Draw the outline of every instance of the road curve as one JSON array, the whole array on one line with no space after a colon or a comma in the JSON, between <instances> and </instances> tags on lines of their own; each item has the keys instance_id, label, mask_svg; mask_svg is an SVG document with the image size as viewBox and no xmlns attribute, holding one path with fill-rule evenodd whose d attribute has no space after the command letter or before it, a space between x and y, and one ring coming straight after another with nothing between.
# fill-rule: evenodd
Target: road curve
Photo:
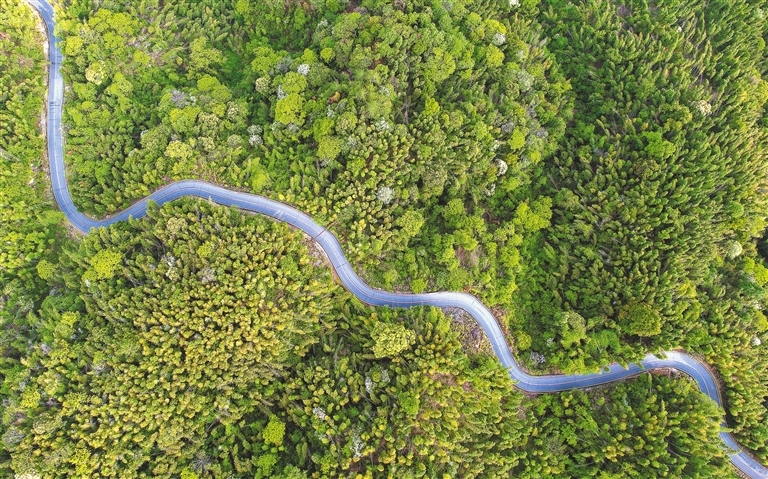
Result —
<instances>
[{"instance_id":1,"label":"road curve","mask_svg":"<svg viewBox=\"0 0 768 479\"><path fill-rule=\"evenodd\" d=\"M260 196L233 191L199 180L184 180L165 186L116 215L104 220L94 220L79 212L73 204L66 179L61 128L64 83L60 71L62 56L54 30L54 10L47 0L26 0L39 13L46 25L50 64L49 73L47 135L52 189L59 207L74 226L84 232L131 218L139 218L145 215L148 201L153 201L160 205L185 196L194 196L268 216L296 227L315 239L324 249L343 285L363 302L377 306L399 307L428 306L461 308L468 312L484 330L500 362L508 371L516 387L531 393L547 393L598 386L630 377L655 368L673 368L686 374L696 381L701 391L722 407L722 402L716 380L706 366L689 355L679 352L665 352L665 359L648 354L640 364L633 364L626 368L614 363L602 372L590 374L533 376L526 373L519 367L494 316L485 305L472 295L455 292L444 292L417 294L392 293L371 288L355 272L348 261L337 238L307 215L288 205ZM723 443L731 451L730 460L741 472L754 479L768 478L768 470L749 455L743 452L729 433L719 432Z\"/></svg>"}]
</instances>

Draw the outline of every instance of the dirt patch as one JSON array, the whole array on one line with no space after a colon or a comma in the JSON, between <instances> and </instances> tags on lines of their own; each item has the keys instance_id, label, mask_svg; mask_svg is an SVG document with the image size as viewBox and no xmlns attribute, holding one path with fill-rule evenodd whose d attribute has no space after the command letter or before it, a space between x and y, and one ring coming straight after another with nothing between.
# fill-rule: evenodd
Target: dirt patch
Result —
<instances>
[{"instance_id":1,"label":"dirt patch","mask_svg":"<svg viewBox=\"0 0 768 479\"><path fill-rule=\"evenodd\" d=\"M333 268L329 258L323 249L319 245L316 241L311 240L306 234L303 243L306 246L309 253L313 260L311 264L315 267L320 267L325 266L329 268Z\"/></svg>"},{"instance_id":2,"label":"dirt patch","mask_svg":"<svg viewBox=\"0 0 768 479\"><path fill-rule=\"evenodd\" d=\"M465 311L459 308L442 308L443 312L451 322L451 329L457 333L463 351L468 355L493 355L493 349L484 331L472 317Z\"/></svg>"},{"instance_id":3,"label":"dirt patch","mask_svg":"<svg viewBox=\"0 0 768 479\"><path fill-rule=\"evenodd\" d=\"M462 247L456 247L455 253L458 259L461 266L465 268L473 268L478 265L480 256L480 248L479 246L472 250L467 250Z\"/></svg>"},{"instance_id":4,"label":"dirt patch","mask_svg":"<svg viewBox=\"0 0 768 479\"><path fill-rule=\"evenodd\" d=\"M32 12L36 16L38 20L37 25L37 30L41 35L43 40L42 44L45 57L48 58L49 54L49 47L47 34L47 30L45 25L45 21L35 8L31 8Z\"/></svg>"},{"instance_id":5,"label":"dirt patch","mask_svg":"<svg viewBox=\"0 0 768 479\"><path fill-rule=\"evenodd\" d=\"M682 373L676 369L672 368L660 368L654 369L649 371L650 374L658 376L664 376L672 378L678 378L682 377Z\"/></svg>"},{"instance_id":6,"label":"dirt patch","mask_svg":"<svg viewBox=\"0 0 768 479\"><path fill-rule=\"evenodd\" d=\"M516 418L521 421L527 420L528 418L528 410L526 407L520 406L522 407L518 407L516 414Z\"/></svg>"},{"instance_id":7,"label":"dirt patch","mask_svg":"<svg viewBox=\"0 0 768 479\"><path fill-rule=\"evenodd\" d=\"M508 315L508 311L504 309L499 306L494 306L489 308L490 309L504 335L506 340L509 336L509 330L507 322ZM508 345L509 343L508 339L507 341Z\"/></svg>"},{"instance_id":8,"label":"dirt patch","mask_svg":"<svg viewBox=\"0 0 768 479\"><path fill-rule=\"evenodd\" d=\"M632 15L633 13L631 9L628 6L624 5L618 5L617 8L617 12L619 16L623 17L627 17Z\"/></svg>"},{"instance_id":9,"label":"dirt patch","mask_svg":"<svg viewBox=\"0 0 768 479\"><path fill-rule=\"evenodd\" d=\"M39 119L38 126L39 127L41 132L46 132L47 130L47 116L44 108L41 112Z\"/></svg>"},{"instance_id":10,"label":"dirt patch","mask_svg":"<svg viewBox=\"0 0 768 479\"><path fill-rule=\"evenodd\" d=\"M446 386L455 386L456 384L455 377L451 375L443 373L435 373L430 375L429 374L430 379L435 382L439 382Z\"/></svg>"}]
</instances>

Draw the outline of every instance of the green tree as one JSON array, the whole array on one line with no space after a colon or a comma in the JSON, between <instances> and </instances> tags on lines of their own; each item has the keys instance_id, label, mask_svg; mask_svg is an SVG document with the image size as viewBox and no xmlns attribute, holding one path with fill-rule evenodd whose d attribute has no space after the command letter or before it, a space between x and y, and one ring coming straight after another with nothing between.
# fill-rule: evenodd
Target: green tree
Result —
<instances>
[{"instance_id":1,"label":"green tree","mask_svg":"<svg viewBox=\"0 0 768 479\"><path fill-rule=\"evenodd\" d=\"M123 260L123 256L120 252L112 250L106 249L99 251L89 259L90 267L84 274L83 280L105 279L109 279L113 277L117 271L117 269Z\"/></svg>"},{"instance_id":2,"label":"green tree","mask_svg":"<svg viewBox=\"0 0 768 479\"><path fill-rule=\"evenodd\" d=\"M415 338L415 333L398 323L389 323L378 321L375 325L371 333L371 337L374 341L373 350L375 358L395 357L411 346Z\"/></svg>"},{"instance_id":3,"label":"green tree","mask_svg":"<svg viewBox=\"0 0 768 479\"><path fill-rule=\"evenodd\" d=\"M271 444L277 446L282 446L285 432L285 424L273 415L270 419L262 434L263 439L267 444Z\"/></svg>"},{"instance_id":4,"label":"green tree","mask_svg":"<svg viewBox=\"0 0 768 479\"><path fill-rule=\"evenodd\" d=\"M656 335L661 332L662 319L659 313L655 310L650 305L642 303L630 303L622 309L619 315L619 323L622 329L630 334L646 337Z\"/></svg>"},{"instance_id":5,"label":"green tree","mask_svg":"<svg viewBox=\"0 0 768 479\"><path fill-rule=\"evenodd\" d=\"M302 109L303 103L303 99L299 94L293 93L277 101L275 108L275 120L285 125L292 124L299 125L303 124L304 113Z\"/></svg>"}]
</instances>

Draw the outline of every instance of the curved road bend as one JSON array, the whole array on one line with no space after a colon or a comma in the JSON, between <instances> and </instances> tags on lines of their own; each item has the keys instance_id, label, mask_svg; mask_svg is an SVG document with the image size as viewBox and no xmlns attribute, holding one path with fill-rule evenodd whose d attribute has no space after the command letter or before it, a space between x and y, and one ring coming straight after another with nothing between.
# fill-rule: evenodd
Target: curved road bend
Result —
<instances>
[{"instance_id":1,"label":"curved road bend","mask_svg":"<svg viewBox=\"0 0 768 479\"><path fill-rule=\"evenodd\" d=\"M547 393L598 386L630 377L655 368L673 368L683 372L695 380L702 392L722 407L717 382L706 366L687 354L667 351L665 360L649 354L640 364L632 364L626 369L614 363L605 372L589 374L531 376L520 369L511 352L499 326L489 309L472 295L454 292L415 294L392 293L371 288L355 272L348 262L336 237L305 214L285 204L259 196L232 191L199 180L184 180L165 186L118 214L105 220L94 220L79 212L74 205L68 188L63 157L61 122L64 84L60 71L62 56L54 30L54 10L46 0L27 0L40 14L46 23L50 62L49 75L47 136L52 188L58 205L75 227L85 232L133 217L139 218L145 215L148 200L160 205L185 196L194 196L268 216L292 225L315 238L325 251L344 286L362 301L371 305L406 308L416 306L456 307L467 310L484 330L501 364L506 368L519 389L532 393ZM753 479L768 478L768 470L749 455L743 452L729 433L719 432L723 443L731 452L730 459L739 470Z\"/></svg>"}]
</instances>

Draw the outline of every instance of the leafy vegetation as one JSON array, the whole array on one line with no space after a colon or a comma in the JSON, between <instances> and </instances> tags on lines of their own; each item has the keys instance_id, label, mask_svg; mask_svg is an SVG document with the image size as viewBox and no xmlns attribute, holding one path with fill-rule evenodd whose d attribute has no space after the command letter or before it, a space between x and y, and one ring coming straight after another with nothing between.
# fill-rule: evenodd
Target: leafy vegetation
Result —
<instances>
[{"instance_id":1,"label":"leafy vegetation","mask_svg":"<svg viewBox=\"0 0 768 479\"><path fill-rule=\"evenodd\" d=\"M543 396L535 400L531 408L536 426L527 445L528 459L513 473L514 477L529 478L546 477L559 478L576 477L623 478L646 477L738 477L729 469L726 451L722 450L715 425L719 419L718 409L713 401L702 401L696 384L691 381L648 374L626 383L622 383L607 389L584 392L578 390ZM678 427L682 421L690 421L690 427Z\"/></svg>"},{"instance_id":2,"label":"leafy vegetation","mask_svg":"<svg viewBox=\"0 0 768 479\"><path fill-rule=\"evenodd\" d=\"M531 368L578 372L662 349L682 347L700 354L720 372L729 425L755 456L768 461L766 319L767 243L755 241L765 230L766 24L760 5L747 1L580 2L471 0L394 2L373 0L138 2L72 0L59 13L64 52L66 155L74 198L82 209L97 216L114 212L171 180L196 177L292 202L335 230L355 267L374 285L405 290L466 290L478 295L492 308ZM3 327L0 475L23 477L469 477L733 477L717 437L722 413L686 379L649 375L609 387L528 399L518 392L461 313L431 309L397 310L366 308L337 286L310 242L283 225L200 201L185 200L150 210L147 218L92 232L86 238L67 238L47 197L39 119L44 104L42 38L28 7L15 0L0 0L0 82L0 317Z\"/></svg>"},{"instance_id":3,"label":"leafy vegetation","mask_svg":"<svg viewBox=\"0 0 768 479\"><path fill-rule=\"evenodd\" d=\"M552 2L544 16L552 32L551 51L561 59L574 87L578 110L573 123L548 171L555 189L553 225L544 236L541 271L535 295L546 300L531 304L535 313L525 316L539 330L552 330L546 325L558 311L576 311L588 320L588 336L610 331L622 340L622 348L611 353L635 358L644 348L665 349L683 344L695 336L700 312L694 291L716 261L731 260L728 253L735 241L745 245L761 234L765 224L765 205L758 189L765 184L763 107L768 97L768 83L761 79L762 24L753 23L726 37L717 32L731 24L747 24L755 8L714 3L706 7L689 2L671 2L651 11L632 1L620 8L608 2L577 6ZM588 367L605 363L607 355L584 349L583 360ZM583 343L565 349L583 349ZM725 68L736 63L741 68Z\"/></svg>"},{"instance_id":4,"label":"leafy vegetation","mask_svg":"<svg viewBox=\"0 0 768 479\"><path fill-rule=\"evenodd\" d=\"M88 2L74 2L67 10L68 20L63 22L66 83L72 84L66 107L73 196L86 211L102 214L124 206L170 180L197 177L285 199L332 227L341 237L350 258L368 271L369 280L388 288L398 284L416 291L439 289L473 289L491 303L509 308L521 259L517 248L525 236L548 225L550 200L528 201L525 192L530 170L552 152L567 120L562 94L569 86L547 58L539 25L512 13L516 7L494 2L452 2L446 5L365 3L357 8L344 2L197 3L165 2L160 10L151 2L101 4L97 9ZM273 28L278 17L287 31Z\"/></svg>"},{"instance_id":5,"label":"leafy vegetation","mask_svg":"<svg viewBox=\"0 0 768 479\"><path fill-rule=\"evenodd\" d=\"M53 211L44 196L46 177L42 170L42 154L44 143L38 125L41 109L44 104L44 81L43 58L39 45L44 37L38 30L36 21L29 8L14 1L4 0L1 6L6 15L0 25L0 68L3 72L0 76L0 283L16 289L12 284L24 284L23 289L37 290L41 282L35 270L38 262L49 254L57 232L55 225L61 220L61 215Z\"/></svg>"},{"instance_id":6,"label":"leafy vegetation","mask_svg":"<svg viewBox=\"0 0 768 479\"><path fill-rule=\"evenodd\" d=\"M48 289L47 280L54 274L59 242L63 233L60 223L63 215L54 209L47 197L47 177L42 168L44 143L38 124L45 97L43 55L40 45L44 37L37 27L37 20L27 6L15 0L0 0L0 77L0 329L0 346L2 353L0 361L0 397L7 398L10 391L7 385L10 377L25 367L20 361L28 350L38 344L36 310ZM0 455L5 448L0 444Z\"/></svg>"},{"instance_id":7,"label":"leafy vegetation","mask_svg":"<svg viewBox=\"0 0 768 479\"><path fill-rule=\"evenodd\" d=\"M514 390L506 372L492 356L466 356L444 313L436 309L372 310L359 304L332 282L331 272L309 251L301 235L281 224L197 200L186 200L150 210L147 218L94 231L82 241L69 243L49 282L57 292L46 297L35 322L37 338L20 362L24 366L6 377L3 425L4 471L46 477L278 477L286 478L365 477L539 477L542 471L565 473L586 467L580 461L564 462L550 442L571 440L578 430L558 424L571 400L566 395L531 400ZM668 458L665 448L701 443L669 471L722 472L725 455L713 440L719 429L720 412L687 382L646 378L607 390L612 403L593 412L602 417L599 438L613 433L622 418L632 417L631 429L655 447L645 455L622 460L623 470L651 471ZM623 446L593 439L579 457L603 458L587 467L589 471L614 471ZM590 413L584 393L572 393L581 400L573 403L584 422Z\"/></svg>"},{"instance_id":8,"label":"leafy vegetation","mask_svg":"<svg viewBox=\"0 0 768 479\"><path fill-rule=\"evenodd\" d=\"M213 426L235 424L256 404L269 400L274 384L307 348L331 304L336 286L329 281L329 271L305 267L313 260L286 226L203 203L189 202L151 212L148 219L93 232L72 251L62 265L62 275L50 281L69 294L48 296L43 304L39 334L46 347L29 350L23 361L29 368L26 374L12 379L23 386L18 403L5 411L34 425L14 447L13 468L20 472L28 462L38 471L69 475L133 476L139 473L151 456L161 455L147 472L157 475L174 473Z\"/></svg>"},{"instance_id":9,"label":"leafy vegetation","mask_svg":"<svg viewBox=\"0 0 768 479\"><path fill-rule=\"evenodd\" d=\"M529 279L518 306L517 322L530 335L533 363L569 372L595 368L617 358L624 361L636 360L647 352L681 347L700 353L717 366L726 386L727 411L743 442L766 459L765 400L768 396L765 351L760 347L767 326L761 310L765 297L762 260L755 255L755 240L765 230L766 142L765 104L768 99L764 57L766 25L761 8L750 2L660 2L651 9L645 1L570 3L554 0L543 4L541 18L552 38L549 48L573 86L575 109L573 123L562 139L557 154L542 168L543 182L539 192L553 198L552 224L530 248Z\"/></svg>"},{"instance_id":10,"label":"leafy vegetation","mask_svg":"<svg viewBox=\"0 0 768 479\"><path fill-rule=\"evenodd\" d=\"M238 45L243 36L232 28L234 13L225 2L165 2L161 8L156 2L107 3L98 8L87 0L72 1L58 25L64 37L63 50L66 60L61 70L68 84L64 122L67 142L66 156L72 167L70 186L73 196L85 211L102 215L145 195L168 180L196 176L215 181L229 181L252 148L247 141L247 104L233 94L240 67L228 45ZM230 78L234 85L222 85L218 78ZM223 51L232 53L229 61L223 57Z\"/></svg>"}]
</instances>

